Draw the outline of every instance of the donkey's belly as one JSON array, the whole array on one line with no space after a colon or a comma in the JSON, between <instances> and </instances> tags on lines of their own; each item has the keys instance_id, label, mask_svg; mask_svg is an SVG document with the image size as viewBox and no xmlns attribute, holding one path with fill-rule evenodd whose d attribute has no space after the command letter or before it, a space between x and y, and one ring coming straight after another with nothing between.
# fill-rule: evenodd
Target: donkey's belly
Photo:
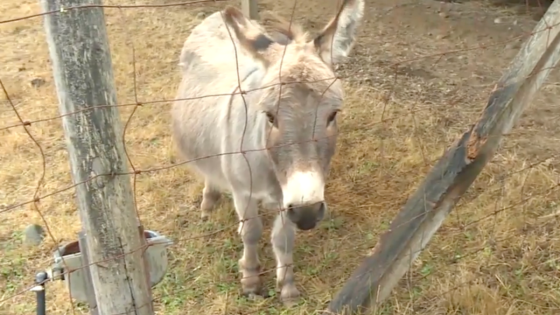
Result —
<instances>
[{"instance_id":1,"label":"donkey's belly","mask_svg":"<svg viewBox=\"0 0 560 315\"><path fill-rule=\"evenodd\" d=\"M231 186L226 177L223 171L223 169L220 163L219 157L210 157L210 158L198 160L193 163L193 167L195 167L198 172L215 187L225 191L231 191Z\"/></svg>"},{"instance_id":2,"label":"donkey's belly","mask_svg":"<svg viewBox=\"0 0 560 315\"><path fill-rule=\"evenodd\" d=\"M220 132L216 132L216 124L210 123L204 123L203 116L198 119L190 119L189 124L184 124L179 121L174 121L174 133L175 141L181 154L187 168L194 170L215 185L222 189L229 189L230 186L224 175L221 158L224 153L221 149L220 144L221 143Z\"/></svg>"}]
</instances>

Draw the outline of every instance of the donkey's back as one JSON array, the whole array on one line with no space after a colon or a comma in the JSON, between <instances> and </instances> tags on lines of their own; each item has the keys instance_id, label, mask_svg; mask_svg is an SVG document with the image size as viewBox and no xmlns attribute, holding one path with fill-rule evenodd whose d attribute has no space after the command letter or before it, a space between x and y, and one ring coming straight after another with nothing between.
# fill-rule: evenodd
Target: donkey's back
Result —
<instances>
[{"instance_id":1,"label":"donkey's back","mask_svg":"<svg viewBox=\"0 0 560 315\"><path fill-rule=\"evenodd\" d=\"M248 73L254 72L260 65L244 50L235 47L240 47L238 39L227 29L222 16L223 10L210 15L194 28L184 44L180 56L180 66L182 78L172 109L172 120L173 134L184 159L195 160L188 164L192 169L203 175L206 179L214 182L215 186L221 190L229 190L230 184L224 174L224 166L231 157L224 157L225 153L235 151L226 140L237 133L235 124L238 119L239 96L232 96L238 88L240 78L246 77Z\"/></svg>"},{"instance_id":2,"label":"donkey's back","mask_svg":"<svg viewBox=\"0 0 560 315\"><path fill-rule=\"evenodd\" d=\"M183 46L180 57L180 65L183 76L183 87L188 89L179 89L179 94L193 96L189 88L196 89L197 96L203 96L205 92L210 92L206 94L228 93L230 89L237 87L238 81L238 74L242 77L258 66L250 55L244 50L237 48L241 45L232 30L228 31L222 17L223 11L212 13L193 29ZM253 23L255 27L261 28L258 24Z\"/></svg>"}]
</instances>

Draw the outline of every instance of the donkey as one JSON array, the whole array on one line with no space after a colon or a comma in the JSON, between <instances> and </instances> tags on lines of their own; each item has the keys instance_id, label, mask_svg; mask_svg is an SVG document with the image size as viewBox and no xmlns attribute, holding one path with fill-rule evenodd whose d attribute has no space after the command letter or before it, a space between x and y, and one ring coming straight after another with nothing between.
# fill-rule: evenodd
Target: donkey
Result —
<instances>
[{"instance_id":1,"label":"donkey","mask_svg":"<svg viewBox=\"0 0 560 315\"><path fill-rule=\"evenodd\" d=\"M255 21L247 19L237 8L230 7L210 15L194 28L185 42L180 55L181 80L171 112L173 138L183 158L191 160L188 166L205 181L200 206L202 219L207 220L222 193L230 192L240 221L238 231L243 242L243 253L239 263L243 294L249 296L262 295L262 284L259 275L261 266L257 250L257 244L262 234L262 222L258 215L258 202L262 203L265 209L280 209L273 224L271 240L277 264L276 281L281 299L287 306L297 302L301 294L295 286L293 270L293 249L296 230L311 230L325 217L327 206L324 197L325 183L336 144L338 130L336 117L343 104L343 88L341 82L335 78L334 67L348 55L354 45L357 29L363 17L364 0L343 0L337 14L316 37L311 38L297 26L277 18L274 35Z\"/></svg>"}]
</instances>

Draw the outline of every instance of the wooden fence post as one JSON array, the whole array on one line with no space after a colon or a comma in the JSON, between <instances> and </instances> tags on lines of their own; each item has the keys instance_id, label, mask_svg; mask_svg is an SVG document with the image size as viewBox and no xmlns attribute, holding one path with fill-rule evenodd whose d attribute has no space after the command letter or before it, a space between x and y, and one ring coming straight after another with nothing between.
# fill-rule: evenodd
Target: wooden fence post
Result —
<instances>
[{"instance_id":1,"label":"wooden fence post","mask_svg":"<svg viewBox=\"0 0 560 315\"><path fill-rule=\"evenodd\" d=\"M145 243L140 234L129 175L117 175L129 173L122 138L122 129L118 109L112 106L99 107L102 105L116 105L116 92L102 4L102 0L41 0L43 10L59 12L45 15L44 22L62 119L72 172L73 182L77 184L76 189L78 208L87 244L86 254L92 264L89 268L98 314L125 314L148 315L153 314L153 307L147 270L143 257L144 250L141 245ZM78 6L90 6L85 9Z\"/></svg>"},{"instance_id":2,"label":"wooden fence post","mask_svg":"<svg viewBox=\"0 0 560 315\"><path fill-rule=\"evenodd\" d=\"M257 0L241 0L242 2L242 11L246 17L253 20L257 20L259 18Z\"/></svg>"},{"instance_id":3,"label":"wooden fence post","mask_svg":"<svg viewBox=\"0 0 560 315\"><path fill-rule=\"evenodd\" d=\"M353 273L331 302L323 315L340 314L355 314L370 308L374 309L388 297L391 291L409 268L411 264L426 246L453 208L493 156L504 133L509 132L523 111L560 60L560 1L554 1L545 14L495 87L484 110L481 118L452 145L432 169L418 189L391 223L388 231L383 234L372 252Z\"/></svg>"}]
</instances>

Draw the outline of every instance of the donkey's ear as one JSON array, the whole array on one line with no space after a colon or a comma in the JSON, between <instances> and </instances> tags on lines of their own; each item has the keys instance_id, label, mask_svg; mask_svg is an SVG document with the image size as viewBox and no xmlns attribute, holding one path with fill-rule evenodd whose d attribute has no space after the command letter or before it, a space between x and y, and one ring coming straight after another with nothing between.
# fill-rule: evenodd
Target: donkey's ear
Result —
<instances>
[{"instance_id":1,"label":"donkey's ear","mask_svg":"<svg viewBox=\"0 0 560 315\"><path fill-rule=\"evenodd\" d=\"M313 39L313 44L324 62L330 65L334 65L340 63L350 52L355 42L357 29L362 20L364 12L364 0L342 0L342 3L337 14L327 25L317 37Z\"/></svg>"},{"instance_id":2,"label":"donkey's ear","mask_svg":"<svg viewBox=\"0 0 560 315\"><path fill-rule=\"evenodd\" d=\"M233 30L232 36L236 37L242 49L252 55L256 59L262 62L266 65L268 65L268 60L259 52L266 50L274 41L267 36L264 32L245 17L241 11L234 7L229 6L223 11L222 15L225 23L230 30Z\"/></svg>"}]
</instances>

